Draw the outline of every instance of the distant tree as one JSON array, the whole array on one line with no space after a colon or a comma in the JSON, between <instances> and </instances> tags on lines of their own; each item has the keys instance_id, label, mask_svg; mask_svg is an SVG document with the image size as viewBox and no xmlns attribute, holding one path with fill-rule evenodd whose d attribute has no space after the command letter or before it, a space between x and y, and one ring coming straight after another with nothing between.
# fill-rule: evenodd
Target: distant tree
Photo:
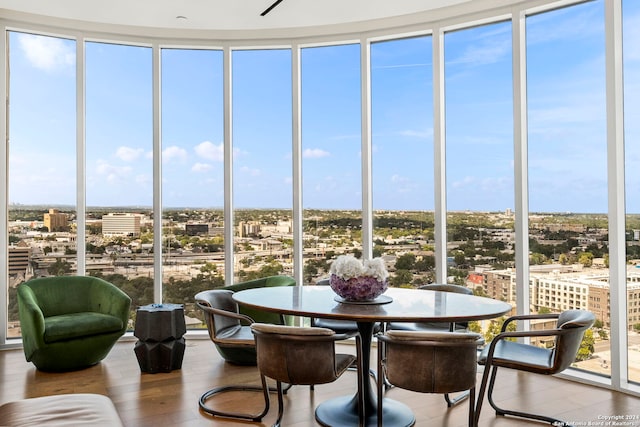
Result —
<instances>
[{"instance_id":1,"label":"distant tree","mask_svg":"<svg viewBox=\"0 0 640 427\"><path fill-rule=\"evenodd\" d=\"M551 313L551 312L550 308L543 306L538 310L538 314L547 314Z\"/></svg>"},{"instance_id":2,"label":"distant tree","mask_svg":"<svg viewBox=\"0 0 640 427\"><path fill-rule=\"evenodd\" d=\"M563 253L562 255L561 253L558 260L560 264L565 265L568 263L569 259L567 255Z\"/></svg>"},{"instance_id":3,"label":"distant tree","mask_svg":"<svg viewBox=\"0 0 640 427\"><path fill-rule=\"evenodd\" d=\"M427 256L423 256L421 260L415 262L415 268L419 271L429 271L434 269L435 267L435 256L431 255L425 255Z\"/></svg>"},{"instance_id":4,"label":"distant tree","mask_svg":"<svg viewBox=\"0 0 640 427\"><path fill-rule=\"evenodd\" d=\"M581 253L577 261L585 267L591 267L593 263L593 259L594 257L593 253L589 252L585 252Z\"/></svg>"},{"instance_id":5,"label":"distant tree","mask_svg":"<svg viewBox=\"0 0 640 427\"><path fill-rule=\"evenodd\" d=\"M63 259L57 258L55 262L46 269L48 273L53 276L63 276L67 274L71 271L71 265L67 261Z\"/></svg>"},{"instance_id":6,"label":"distant tree","mask_svg":"<svg viewBox=\"0 0 640 427\"><path fill-rule=\"evenodd\" d=\"M488 343L494 339L500 332L506 318L504 316L496 320L491 320L489 326L484 334L485 341ZM510 323L507 327L507 331L512 332L516 330L516 321ZM508 340L514 341L514 338L508 338Z\"/></svg>"},{"instance_id":7,"label":"distant tree","mask_svg":"<svg viewBox=\"0 0 640 427\"><path fill-rule=\"evenodd\" d=\"M200 270L205 276L210 277L216 275L218 272L217 266L213 263L207 262L200 268Z\"/></svg>"},{"instance_id":8,"label":"distant tree","mask_svg":"<svg viewBox=\"0 0 640 427\"><path fill-rule=\"evenodd\" d=\"M595 340L593 336L593 330L588 328L585 332L584 336L576 357L576 361L583 361L589 359L593 354L595 349L594 344L595 344Z\"/></svg>"},{"instance_id":9,"label":"distant tree","mask_svg":"<svg viewBox=\"0 0 640 427\"><path fill-rule=\"evenodd\" d=\"M390 285L394 287L399 287L407 285L412 282L413 276L411 272L407 270L396 270L395 275L389 278Z\"/></svg>"},{"instance_id":10,"label":"distant tree","mask_svg":"<svg viewBox=\"0 0 640 427\"><path fill-rule=\"evenodd\" d=\"M410 270L414 269L416 258L415 254L411 253L407 253L398 257L396 261L395 266L397 270Z\"/></svg>"},{"instance_id":11,"label":"distant tree","mask_svg":"<svg viewBox=\"0 0 640 427\"><path fill-rule=\"evenodd\" d=\"M487 297L488 295L485 291L483 286L476 286L473 290L473 294L476 296Z\"/></svg>"},{"instance_id":12,"label":"distant tree","mask_svg":"<svg viewBox=\"0 0 640 427\"><path fill-rule=\"evenodd\" d=\"M547 258L544 254L538 253L533 253L529 256L530 264L533 265L538 265L543 264L546 262Z\"/></svg>"},{"instance_id":13,"label":"distant tree","mask_svg":"<svg viewBox=\"0 0 640 427\"><path fill-rule=\"evenodd\" d=\"M470 332L480 333L482 332L481 325L479 321L470 321L468 324L468 328Z\"/></svg>"}]
</instances>

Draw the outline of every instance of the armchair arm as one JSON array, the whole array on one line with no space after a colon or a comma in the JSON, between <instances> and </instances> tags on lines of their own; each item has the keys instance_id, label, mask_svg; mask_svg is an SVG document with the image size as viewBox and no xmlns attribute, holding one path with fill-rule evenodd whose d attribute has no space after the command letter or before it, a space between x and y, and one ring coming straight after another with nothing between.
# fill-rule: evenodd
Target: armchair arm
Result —
<instances>
[{"instance_id":1,"label":"armchair arm","mask_svg":"<svg viewBox=\"0 0 640 427\"><path fill-rule=\"evenodd\" d=\"M22 339L24 351L27 361L31 361L33 354L39 349L45 347L44 338L44 333L45 329L44 316L38 304L34 293L30 287L26 285L19 285L17 291L18 295L19 313Z\"/></svg>"},{"instance_id":2,"label":"armchair arm","mask_svg":"<svg viewBox=\"0 0 640 427\"><path fill-rule=\"evenodd\" d=\"M211 315L217 315L235 319L239 320L245 324L249 325L254 323L254 320L248 316L239 313L235 313L230 311L217 309L207 305L206 301L195 301L198 308Z\"/></svg>"},{"instance_id":3,"label":"armchair arm","mask_svg":"<svg viewBox=\"0 0 640 427\"><path fill-rule=\"evenodd\" d=\"M548 319L557 319L560 314L558 313L548 313L544 314L524 315L517 315L507 318L504 322L502 326L501 332L505 332L508 325L510 323L517 320L525 320Z\"/></svg>"},{"instance_id":4,"label":"armchair arm","mask_svg":"<svg viewBox=\"0 0 640 427\"><path fill-rule=\"evenodd\" d=\"M125 332L127 327L130 313L131 303L131 298L123 291L114 285L109 286L105 291L105 296L109 298L110 305L107 313L120 318L123 322Z\"/></svg>"}]
</instances>

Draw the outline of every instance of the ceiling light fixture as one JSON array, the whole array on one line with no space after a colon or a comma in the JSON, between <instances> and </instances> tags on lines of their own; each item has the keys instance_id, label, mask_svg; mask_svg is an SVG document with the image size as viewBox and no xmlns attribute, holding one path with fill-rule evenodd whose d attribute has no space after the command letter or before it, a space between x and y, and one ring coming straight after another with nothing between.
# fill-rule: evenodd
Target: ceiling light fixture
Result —
<instances>
[{"instance_id":1,"label":"ceiling light fixture","mask_svg":"<svg viewBox=\"0 0 640 427\"><path fill-rule=\"evenodd\" d=\"M260 16L264 16L268 13L279 4L284 0L276 0L276 1L264 11L260 14Z\"/></svg>"}]
</instances>

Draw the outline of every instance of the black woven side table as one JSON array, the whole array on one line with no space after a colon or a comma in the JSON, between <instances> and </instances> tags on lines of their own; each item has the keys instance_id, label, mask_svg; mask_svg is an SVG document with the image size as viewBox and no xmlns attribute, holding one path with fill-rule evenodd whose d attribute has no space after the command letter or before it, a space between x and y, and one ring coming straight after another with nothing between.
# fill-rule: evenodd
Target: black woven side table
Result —
<instances>
[{"instance_id":1,"label":"black woven side table","mask_svg":"<svg viewBox=\"0 0 640 427\"><path fill-rule=\"evenodd\" d=\"M139 340L135 345L134 349L141 371L150 373L167 372L181 368L185 347L185 340L183 336L186 332L183 304L151 304L137 308L134 334Z\"/></svg>"}]
</instances>

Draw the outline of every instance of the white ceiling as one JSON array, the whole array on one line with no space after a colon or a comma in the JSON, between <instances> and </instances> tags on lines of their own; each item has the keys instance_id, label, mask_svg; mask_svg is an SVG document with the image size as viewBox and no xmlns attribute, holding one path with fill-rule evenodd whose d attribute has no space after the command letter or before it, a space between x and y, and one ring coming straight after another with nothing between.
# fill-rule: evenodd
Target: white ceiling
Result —
<instances>
[{"instance_id":1,"label":"white ceiling","mask_svg":"<svg viewBox=\"0 0 640 427\"><path fill-rule=\"evenodd\" d=\"M246 30L319 26L367 21L390 17L403 16L468 2L479 2L470 0L284 0L263 18L260 14L276 0L117 0L103 1L81 0L0 0L0 8L26 13L98 23L126 25L139 27L208 29L221 30Z\"/></svg>"},{"instance_id":2,"label":"white ceiling","mask_svg":"<svg viewBox=\"0 0 640 427\"><path fill-rule=\"evenodd\" d=\"M0 17L12 23L16 22L75 29L79 31L85 31L182 39L243 39L260 40L342 35L393 29L485 12L492 9L507 10L515 5L548 3L559 0L284 0L265 16L259 15L276 0L112 0L108 1L82 0L0 0Z\"/></svg>"}]
</instances>

